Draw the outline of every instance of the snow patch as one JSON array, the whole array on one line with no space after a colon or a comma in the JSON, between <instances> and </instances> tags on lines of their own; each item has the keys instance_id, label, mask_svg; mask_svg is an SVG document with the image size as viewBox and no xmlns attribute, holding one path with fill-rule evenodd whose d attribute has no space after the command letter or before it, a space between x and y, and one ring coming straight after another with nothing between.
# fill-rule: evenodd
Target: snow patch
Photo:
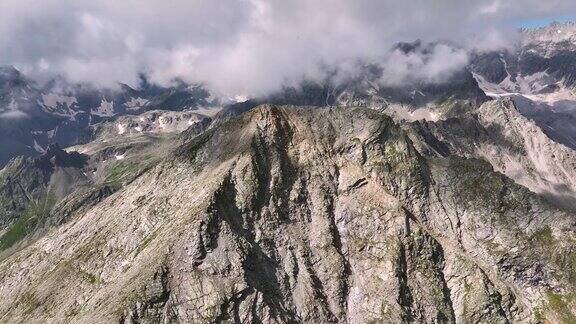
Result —
<instances>
[{"instance_id":1,"label":"snow patch","mask_svg":"<svg viewBox=\"0 0 576 324\"><path fill-rule=\"evenodd\" d=\"M115 115L114 108L114 102L112 101L108 101L104 98L101 102L100 106L91 110L91 114L104 117L109 117Z\"/></svg>"},{"instance_id":2,"label":"snow patch","mask_svg":"<svg viewBox=\"0 0 576 324\"><path fill-rule=\"evenodd\" d=\"M10 110L6 111L0 112L0 118L3 119L12 119L12 120L25 118L28 117L28 114L18 110Z\"/></svg>"},{"instance_id":3,"label":"snow patch","mask_svg":"<svg viewBox=\"0 0 576 324\"><path fill-rule=\"evenodd\" d=\"M143 98L137 97L139 98L131 98L130 101L129 101L124 104L127 108L129 110L137 110L147 105L149 101Z\"/></svg>"},{"instance_id":4,"label":"snow patch","mask_svg":"<svg viewBox=\"0 0 576 324\"><path fill-rule=\"evenodd\" d=\"M18 110L19 106L15 100L13 98L10 103L7 107L8 110Z\"/></svg>"},{"instance_id":5,"label":"snow patch","mask_svg":"<svg viewBox=\"0 0 576 324\"><path fill-rule=\"evenodd\" d=\"M67 107L71 107L72 105L77 104L77 99L74 97L67 96L51 93L49 94L42 94L42 103L44 107L49 108L55 109L59 107L61 105L66 105Z\"/></svg>"},{"instance_id":6,"label":"snow patch","mask_svg":"<svg viewBox=\"0 0 576 324\"><path fill-rule=\"evenodd\" d=\"M163 116L161 116L158 121L159 121L159 127L163 129L167 127L169 122L168 118L167 118Z\"/></svg>"},{"instance_id":7,"label":"snow patch","mask_svg":"<svg viewBox=\"0 0 576 324\"><path fill-rule=\"evenodd\" d=\"M37 152L42 154L46 152L46 151L43 147L38 144L36 140L34 140L34 144L33 147Z\"/></svg>"},{"instance_id":8,"label":"snow patch","mask_svg":"<svg viewBox=\"0 0 576 324\"><path fill-rule=\"evenodd\" d=\"M56 128L52 130L48 131L47 132L48 138L51 139L55 136L58 130L58 126L56 126Z\"/></svg>"},{"instance_id":9,"label":"snow patch","mask_svg":"<svg viewBox=\"0 0 576 324\"><path fill-rule=\"evenodd\" d=\"M238 95L236 95L232 98L238 103L240 103L248 101L248 96L240 94Z\"/></svg>"},{"instance_id":10,"label":"snow patch","mask_svg":"<svg viewBox=\"0 0 576 324\"><path fill-rule=\"evenodd\" d=\"M118 135L121 135L125 133L126 131L126 125L118 124L117 125Z\"/></svg>"}]
</instances>

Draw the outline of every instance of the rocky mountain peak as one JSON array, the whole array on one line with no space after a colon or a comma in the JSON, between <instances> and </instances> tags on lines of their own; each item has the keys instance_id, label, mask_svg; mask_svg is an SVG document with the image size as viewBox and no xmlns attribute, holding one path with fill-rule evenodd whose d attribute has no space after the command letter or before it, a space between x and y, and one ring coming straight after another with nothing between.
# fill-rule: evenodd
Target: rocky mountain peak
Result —
<instances>
[{"instance_id":1,"label":"rocky mountain peak","mask_svg":"<svg viewBox=\"0 0 576 324\"><path fill-rule=\"evenodd\" d=\"M27 82L23 75L15 68L12 66L0 66L0 92L6 92L10 91L15 88L17 88L26 85Z\"/></svg>"},{"instance_id":2,"label":"rocky mountain peak","mask_svg":"<svg viewBox=\"0 0 576 324\"><path fill-rule=\"evenodd\" d=\"M145 77L137 89L123 84L114 89L101 89L89 84L72 84L60 76L39 88L12 67L0 68L0 84L4 78L8 90L0 93L0 162L9 161L0 176L0 322L222 323L576 323L576 130L574 48L575 25L554 25L524 33L526 43L513 50L471 54L472 63L437 81L416 78L398 84L385 82L386 64L359 64L357 73L344 76L333 70L323 80L305 81L264 97L248 100L219 98L202 87L178 80L170 88L149 84ZM392 53L433 61L437 44L418 41L395 45Z\"/></svg>"},{"instance_id":3,"label":"rocky mountain peak","mask_svg":"<svg viewBox=\"0 0 576 324\"><path fill-rule=\"evenodd\" d=\"M521 31L523 36L525 37L524 42L527 43L543 43L541 42L557 43L574 41L576 38L576 22L555 22L546 26L538 28L532 29L522 29Z\"/></svg>"},{"instance_id":4,"label":"rocky mountain peak","mask_svg":"<svg viewBox=\"0 0 576 324\"><path fill-rule=\"evenodd\" d=\"M566 265L561 257L572 251L572 215L553 208L537 196L494 171L487 162L450 155L430 156L420 153L418 143L388 116L363 108L305 107L262 105L198 135L186 133L168 143L179 147L142 170L138 166L145 160L118 161L106 177L107 181L132 175L132 181L121 183L114 193L105 189L110 182L98 183L90 193L69 196L45 217L58 219L58 226L47 229L46 236L21 247L22 251L6 255L0 266L0 289L6 297L0 308L5 319L43 319L50 304L51 319L81 321L181 321L188 322L244 320L250 322L431 322L440 318L448 322L524 322L543 316L554 319L561 315L548 302L548 297L561 298L572 289L571 274L557 271ZM62 154L57 147L50 150L56 156Z\"/></svg>"},{"instance_id":5,"label":"rocky mountain peak","mask_svg":"<svg viewBox=\"0 0 576 324\"><path fill-rule=\"evenodd\" d=\"M13 66L9 65L4 65L0 66L0 77L16 77L21 75L19 71Z\"/></svg>"}]
</instances>

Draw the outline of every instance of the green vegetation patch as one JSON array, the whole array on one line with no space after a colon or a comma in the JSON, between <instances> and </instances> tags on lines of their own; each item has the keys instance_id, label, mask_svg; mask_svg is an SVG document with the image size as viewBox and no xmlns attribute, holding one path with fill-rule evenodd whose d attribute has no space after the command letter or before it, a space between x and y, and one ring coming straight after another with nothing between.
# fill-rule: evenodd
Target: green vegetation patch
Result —
<instances>
[{"instance_id":1,"label":"green vegetation patch","mask_svg":"<svg viewBox=\"0 0 576 324\"><path fill-rule=\"evenodd\" d=\"M121 162L113 166L109 171L105 179L104 184L109 186L114 189L118 189L127 184L133 181L139 176L151 168L155 164L151 161L133 162L128 161L126 162Z\"/></svg>"},{"instance_id":2,"label":"green vegetation patch","mask_svg":"<svg viewBox=\"0 0 576 324\"><path fill-rule=\"evenodd\" d=\"M547 225L535 232L531 237L532 240L535 240L540 243L545 247L552 247L556 242L551 229L548 225Z\"/></svg>"},{"instance_id":3,"label":"green vegetation patch","mask_svg":"<svg viewBox=\"0 0 576 324\"><path fill-rule=\"evenodd\" d=\"M91 284L95 284L98 283L98 279L96 275L93 274L83 270L79 270L80 273L85 280Z\"/></svg>"},{"instance_id":4,"label":"green vegetation patch","mask_svg":"<svg viewBox=\"0 0 576 324\"><path fill-rule=\"evenodd\" d=\"M8 230L0 239L0 250L4 250L12 246L26 236L36 225L36 219L30 219L27 217L23 216L18 219L10 226Z\"/></svg>"},{"instance_id":5,"label":"green vegetation patch","mask_svg":"<svg viewBox=\"0 0 576 324\"><path fill-rule=\"evenodd\" d=\"M32 292L27 292L22 295L19 300L19 303L23 306L24 310L24 314L30 314L35 310L41 306L41 303Z\"/></svg>"},{"instance_id":6,"label":"green vegetation patch","mask_svg":"<svg viewBox=\"0 0 576 324\"><path fill-rule=\"evenodd\" d=\"M576 315L573 313L569 304L574 303L574 296L570 295L571 296L565 296L552 292L547 293L548 302L548 306L550 310L554 313L565 323L576 323Z\"/></svg>"},{"instance_id":7,"label":"green vegetation patch","mask_svg":"<svg viewBox=\"0 0 576 324\"><path fill-rule=\"evenodd\" d=\"M492 208L496 207L501 199L502 193L505 187L504 181L496 175L491 174L491 170L486 167L482 161L470 159L450 159L449 171L458 179L457 183L460 188L456 191L457 197L464 204L488 208Z\"/></svg>"},{"instance_id":8,"label":"green vegetation patch","mask_svg":"<svg viewBox=\"0 0 576 324\"><path fill-rule=\"evenodd\" d=\"M0 251L8 249L14 245L36 229L37 225L47 218L52 208L56 204L56 199L54 195L50 193L48 193L38 200L32 201L22 213L20 217L16 220L0 238Z\"/></svg>"},{"instance_id":9,"label":"green vegetation patch","mask_svg":"<svg viewBox=\"0 0 576 324\"><path fill-rule=\"evenodd\" d=\"M136 248L135 253L135 257L139 255L149 244L153 239L155 239L158 233L157 231L152 233L151 233L145 237L141 244Z\"/></svg>"},{"instance_id":10,"label":"green vegetation patch","mask_svg":"<svg viewBox=\"0 0 576 324\"><path fill-rule=\"evenodd\" d=\"M482 208L492 215L504 214L508 211L515 210L519 212L527 212L530 208L530 197L531 193L526 189L519 186L510 181L504 176L493 171L492 167L485 161L476 159L456 158L449 158L446 167L447 172L451 182L456 186L455 197L460 204L474 208Z\"/></svg>"}]
</instances>

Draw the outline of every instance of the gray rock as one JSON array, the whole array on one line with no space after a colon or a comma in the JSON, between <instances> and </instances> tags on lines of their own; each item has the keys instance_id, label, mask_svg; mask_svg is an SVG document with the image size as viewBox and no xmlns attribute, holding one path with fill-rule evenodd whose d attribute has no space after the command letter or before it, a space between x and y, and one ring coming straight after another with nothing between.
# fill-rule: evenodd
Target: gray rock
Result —
<instances>
[{"instance_id":1,"label":"gray rock","mask_svg":"<svg viewBox=\"0 0 576 324\"><path fill-rule=\"evenodd\" d=\"M71 212L65 223L51 228L44 237L0 261L0 315L3 321L78 322L334 322L360 323L369 322L534 322L546 318L554 322L572 319L570 294L573 290L574 215L556 209L534 194L495 171L484 161L453 156L421 156L410 137L391 119L375 111L360 109L261 106L198 136L176 140L184 142L160 162L100 201Z\"/></svg>"}]
</instances>

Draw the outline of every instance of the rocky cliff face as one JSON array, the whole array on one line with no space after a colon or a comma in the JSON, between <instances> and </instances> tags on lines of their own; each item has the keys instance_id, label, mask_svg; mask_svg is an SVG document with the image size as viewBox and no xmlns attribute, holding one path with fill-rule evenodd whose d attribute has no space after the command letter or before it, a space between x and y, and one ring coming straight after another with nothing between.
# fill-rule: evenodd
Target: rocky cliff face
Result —
<instances>
[{"instance_id":1,"label":"rocky cliff face","mask_svg":"<svg viewBox=\"0 0 576 324\"><path fill-rule=\"evenodd\" d=\"M321 108L261 106L195 137L188 131L170 143L180 143L177 148L127 180L118 182L117 192L98 200L67 196L49 214L58 219L45 235L5 257L0 263L1 321L168 322L424 322L533 322L546 319L555 322L574 320L575 248L574 215L557 209L477 159L457 157L449 153L434 155L424 153L428 141L409 135L384 114L365 109ZM129 168L113 168L116 178L131 172ZM95 181L94 189L104 184Z\"/></svg>"},{"instance_id":2,"label":"rocky cliff face","mask_svg":"<svg viewBox=\"0 0 576 324\"><path fill-rule=\"evenodd\" d=\"M574 46L576 37L576 25L572 23L559 24L555 23L543 28L526 30L522 31L519 44L513 49L472 55L470 67L483 90L490 96L495 98L506 97L513 99L523 115L536 122L539 127L552 139L576 150L576 91L576 71L574 63L576 59L576 47Z\"/></svg>"},{"instance_id":3,"label":"rocky cliff face","mask_svg":"<svg viewBox=\"0 0 576 324\"><path fill-rule=\"evenodd\" d=\"M543 196L556 205L576 210L576 152L547 136L537 123L524 116L513 100L506 98L485 103L475 110L467 114L438 121L427 121L423 120L403 124L423 154L434 156L446 156L451 154L461 156L478 158L489 162L495 170L504 174L518 183Z\"/></svg>"},{"instance_id":4,"label":"rocky cliff face","mask_svg":"<svg viewBox=\"0 0 576 324\"><path fill-rule=\"evenodd\" d=\"M54 145L49 147L46 153L36 158L16 158L0 172L0 252L14 243L17 235L24 236L28 232L32 232L34 228L49 212L55 202L71 193L77 185L82 185L86 179L85 175L80 171L87 158L76 152L68 153Z\"/></svg>"}]
</instances>

